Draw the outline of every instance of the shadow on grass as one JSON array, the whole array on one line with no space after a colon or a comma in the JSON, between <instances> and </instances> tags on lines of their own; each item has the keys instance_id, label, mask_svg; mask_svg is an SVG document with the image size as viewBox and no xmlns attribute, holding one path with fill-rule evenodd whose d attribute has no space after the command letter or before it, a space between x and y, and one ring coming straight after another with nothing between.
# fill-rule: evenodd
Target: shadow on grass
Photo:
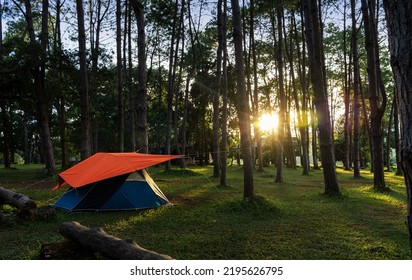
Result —
<instances>
[{"instance_id":1,"label":"shadow on grass","mask_svg":"<svg viewBox=\"0 0 412 280\"><path fill-rule=\"evenodd\" d=\"M149 172L150 175L155 178L155 181L164 181L172 179L178 179L195 177L199 176L203 176L203 174L199 172L193 170L187 169L177 169L163 170L165 169L160 170L156 168L151 168Z\"/></svg>"},{"instance_id":2,"label":"shadow on grass","mask_svg":"<svg viewBox=\"0 0 412 280\"><path fill-rule=\"evenodd\" d=\"M360 248L360 254L361 258L370 259L386 259L394 257L398 259L407 259L411 257L408 253L408 251L400 250L400 248L406 248L408 243L408 236L406 228L402 222L399 222L399 217L403 216L405 205L403 205L404 196L394 188L388 192L378 192L372 188L368 188L358 192L353 192L347 196L345 203L337 203L333 206L338 209L341 223L345 226L346 234L356 233L364 238L358 239Z\"/></svg>"}]
</instances>

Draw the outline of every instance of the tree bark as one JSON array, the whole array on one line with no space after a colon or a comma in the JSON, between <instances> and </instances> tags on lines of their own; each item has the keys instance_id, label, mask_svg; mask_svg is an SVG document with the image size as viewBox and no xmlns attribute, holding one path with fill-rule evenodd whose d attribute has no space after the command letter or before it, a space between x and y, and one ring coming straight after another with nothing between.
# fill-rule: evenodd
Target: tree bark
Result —
<instances>
[{"instance_id":1,"label":"tree bark","mask_svg":"<svg viewBox=\"0 0 412 280\"><path fill-rule=\"evenodd\" d=\"M343 161L345 170L351 170L351 166L350 155L351 151L350 150L351 145L350 144L351 127L350 112L349 114L350 106L350 90L349 75L347 59L348 54L347 45L347 39L346 32L347 34L346 23L346 16L347 4L345 0L343 6L344 4L344 18L343 41L344 63L344 88L345 112L344 135L344 159Z\"/></svg>"},{"instance_id":2,"label":"tree bark","mask_svg":"<svg viewBox=\"0 0 412 280\"><path fill-rule=\"evenodd\" d=\"M412 66L412 34L409 29L412 25L412 2L408 0L385 0L383 3L385 8L387 24L389 33L389 47L391 55L391 63L395 79L396 90L401 122L401 160L405 181L407 197L407 208L406 223L408 228L409 234L410 247L412 252L412 158Z\"/></svg>"},{"instance_id":3,"label":"tree bark","mask_svg":"<svg viewBox=\"0 0 412 280\"><path fill-rule=\"evenodd\" d=\"M373 143L373 150L372 154L373 158L374 188L379 191L383 191L387 190L384 175L383 152L383 136L382 119L385 111L386 103L386 93L382 85L383 81L382 80L379 59L377 36L377 29L375 23L375 5L374 1L362 0L362 10L365 32L365 46L367 54L368 89L370 108L371 115L370 119L371 125L371 139Z\"/></svg>"},{"instance_id":4,"label":"tree bark","mask_svg":"<svg viewBox=\"0 0 412 280\"><path fill-rule=\"evenodd\" d=\"M232 0L233 26L233 38L235 49L236 86L238 103L237 108L239 123L241 142L241 150L243 158L244 180L244 198L250 198L254 197L254 192L253 171L251 143L250 126L250 110L248 97L246 91L245 78L243 54L242 37L242 27L241 22L240 9L238 0Z\"/></svg>"},{"instance_id":5,"label":"tree bark","mask_svg":"<svg viewBox=\"0 0 412 280\"><path fill-rule=\"evenodd\" d=\"M66 98L65 94L62 90L63 82L63 75L62 56L63 52L62 47L61 21L61 11L63 6L64 0L62 4L61 0L57 0L55 5L56 9L56 15L54 39L53 47L54 53L59 59L56 66L57 74L57 83L58 81L57 90L58 94L56 101L56 109L58 114L59 126L60 145L61 153L61 167L63 170L67 168L67 146L66 123Z\"/></svg>"},{"instance_id":6,"label":"tree bark","mask_svg":"<svg viewBox=\"0 0 412 280\"><path fill-rule=\"evenodd\" d=\"M252 60L253 70L252 68L253 76L253 95L252 97L254 106L253 107L254 129L254 133L256 145L256 155L258 163L258 172L264 172L263 166L262 141L260 129L259 124L259 100L258 83L257 66L258 68L257 61L257 56L255 38L255 31L254 33L255 27L254 23L255 21L255 0L251 0L250 3L250 39Z\"/></svg>"},{"instance_id":7,"label":"tree bark","mask_svg":"<svg viewBox=\"0 0 412 280\"><path fill-rule=\"evenodd\" d=\"M175 62L176 60L173 76L174 78L176 75L177 67L179 68L176 81L176 85L174 88L174 103L175 113L173 117L174 145L177 154L181 154L181 151L179 143L179 105L181 90L183 66L185 53L184 19L184 12L185 8L184 6L185 2L183 1L180 11L179 22L177 46L178 46L181 39L180 53L179 57L179 50L180 49L176 48L175 53ZM179 61L179 65L177 65L177 61Z\"/></svg>"},{"instance_id":8,"label":"tree bark","mask_svg":"<svg viewBox=\"0 0 412 280\"><path fill-rule=\"evenodd\" d=\"M286 101L284 85L283 64L283 36L282 23L283 25L282 14L283 12L280 4L276 9L277 23L278 42L277 43L276 58L278 71L278 85L279 115L278 119L277 140L277 155L276 172L275 183L283 183L283 168L284 150L284 146L286 115Z\"/></svg>"},{"instance_id":9,"label":"tree bark","mask_svg":"<svg viewBox=\"0 0 412 280\"><path fill-rule=\"evenodd\" d=\"M363 116L363 122L367 133L369 146L371 160L370 165L371 165L370 170L373 174L374 167L373 154L374 149L373 146L373 141L370 139L372 138L371 133L370 117L368 113L368 109L366 104L364 91L362 85L360 73L359 72L358 80L360 96L361 98L362 104L361 104ZM363 163L363 166L366 166L366 158Z\"/></svg>"},{"instance_id":10,"label":"tree bark","mask_svg":"<svg viewBox=\"0 0 412 280\"><path fill-rule=\"evenodd\" d=\"M400 137L399 120L399 114L398 97L398 93L397 95L396 90L395 88L394 103L395 106L394 111L394 127L395 125L394 132L395 130L394 136L395 140L396 160L397 168L396 175L401 176L403 175L401 159Z\"/></svg>"},{"instance_id":11,"label":"tree bark","mask_svg":"<svg viewBox=\"0 0 412 280\"><path fill-rule=\"evenodd\" d=\"M122 62L122 53L121 36L122 32L121 27L121 0L116 0L116 44L117 66L117 83L118 105L118 146L120 152L124 152L124 132L125 128L124 123L124 107L123 88L122 69L123 71Z\"/></svg>"},{"instance_id":12,"label":"tree bark","mask_svg":"<svg viewBox=\"0 0 412 280\"><path fill-rule=\"evenodd\" d=\"M314 92L314 100L317 112L319 131L319 138L321 155L321 159L325 186L325 194L329 196L339 196L340 192L335 169L335 163L333 151L333 144L329 110L327 93L324 58L322 50L322 37L317 4L317 0L305 0L303 6L304 10L306 31L305 31L308 44L310 63L311 79Z\"/></svg>"},{"instance_id":13,"label":"tree bark","mask_svg":"<svg viewBox=\"0 0 412 280\"><path fill-rule=\"evenodd\" d=\"M193 31L194 27L192 25L191 4L190 0L187 3L189 23L189 34L190 40L193 59L192 64L186 78L185 90L184 99L183 113L182 128L182 149L181 153L186 156L187 134L187 120L188 114L190 83L191 79L194 77L197 70L197 62L195 42ZM185 168L186 166L186 162L185 158L182 162L182 167Z\"/></svg>"},{"instance_id":14,"label":"tree bark","mask_svg":"<svg viewBox=\"0 0 412 280\"><path fill-rule=\"evenodd\" d=\"M355 10L356 4L355 0L351 0L351 16L352 20L351 41L352 54L353 66L353 82L354 80L353 88L354 92L353 109L353 120L354 124L353 131L353 158L354 178L361 178L360 171L360 102L360 78L359 80L360 74L359 59L357 39L356 15Z\"/></svg>"},{"instance_id":15,"label":"tree bark","mask_svg":"<svg viewBox=\"0 0 412 280\"><path fill-rule=\"evenodd\" d=\"M228 97L228 88L227 65L227 0L223 0L222 25L222 53L223 64L222 65L222 86L221 84L222 92L222 112L221 123L222 127L221 146L221 158L220 156L221 164L220 166L221 168L220 185L223 186L227 185L226 179L227 177L227 123Z\"/></svg>"},{"instance_id":16,"label":"tree bark","mask_svg":"<svg viewBox=\"0 0 412 280\"><path fill-rule=\"evenodd\" d=\"M70 240L80 244L89 249L102 254L109 259L126 260L170 260L173 259L169 256L157 253L143 248L130 240L123 240L108 234L101 229L91 229L82 225L77 222L65 222L59 226L59 233Z\"/></svg>"},{"instance_id":17,"label":"tree bark","mask_svg":"<svg viewBox=\"0 0 412 280\"><path fill-rule=\"evenodd\" d=\"M144 8L142 4L139 0L130 0L135 13L137 21L138 33L138 76L137 107L137 144L141 153L148 153L148 143L147 120L147 106L146 102L147 90L147 77L146 60L145 37L145 29L144 12Z\"/></svg>"},{"instance_id":18,"label":"tree bark","mask_svg":"<svg viewBox=\"0 0 412 280\"><path fill-rule=\"evenodd\" d=\"M86 41L84 21L84 17L83 0L76 0L76 4L78 20L79 51L80 65L80 90L81 132L81 146L80 151L81 159L83 160L87 158L91 155L90 134L90 128L89 105L89 95L88 82L87 71L86 48Z\"/></svg>"},{"instance_id":19,"label":"tree bark","mask_svg":"<svg viewBox=\"0 0 412 280\"><path fill-rule=\"evenodd\" d=\"M36 104L41 138L42 152L46 161L46 167L50 173L55 173L56 170L53 147L51 139L49 119L49 112L48 97L46 93L45 79L46 54L48 38L48 7L49 5L48 0L42 1L42 20L41 43L40 41L41 50L39 55L40 59L40 63L32 68L32 74L34 82L34 91L36 98ZM25 6L26 10L25 17L30 40L30 43L34 46L37 44L32 15L32 8L30 0L25 0Z\"/></svg>"},{"instance_id":20,"label":"tree bark","mask_svg":"<svg viewBox=\"0 0 412 280\"><path fill-rule=\"evenodd\" d=\"M286 132L285 133L286 138L287 162L287 167L290 168L296 169L296 157L293 140L292 136L292 132L290 114L291 102L290 93L286 98L288 104L286 108L285 125Z\"/></svg>"},{"instance_id":21,"label":"tree bark","mask_svg":"<svg viewBox=\"0 0 412 280\"><path fill-rule=\"evenodd\" d=\"M174 100L174 113L172 118L173 130L173 142L176 154L180 154L178 122L179 116L179 105L180 89L182 81L183 61L184 54L185 48L184 23L185 0L181 2L179 17L177 18L178 24L176 34L176 46L174 54L173 64L172 79L173 83L172 102ZM179 47L180 49L180 56L179 53Z\"/></svg>"},{"instance_id":22,"label":"tree bark","mask_svg":"<svg viewBox=\"0 0 412 280\"><path fill-rule=\"evenodd\" d=\"M213 177L218 178L220 177L220 166L219 143L219 108L221 87L222 81L221 82L222 72L222 36L223 36L222 31L222 0L218 0L217 5L217 22L218 40L217 57L216 61L217 66L216 73L216 86L213 92L213 132L212 147L213 169Z\"/></svg>"},{"instance_id":23,"label":"tree bark","mask_svg":"<svg viewBox=\"0 0 412 280\"><path fill-rule=\"evenodd\" d=\"M10 168L11 166L11 160L10 139L10 135L12 132L12 128L10 122L9 114L5 104L1 104L0 109L1 109L1 113L2 129L1 131L3 135L2 139L3 145L3 155L4 167L6 168Z\"/></svg>"},{"instance_id":24,"label":"tree bark","mask_svg":"<svg viewBox=\"0 0 412 280\"><path fill-rule=\"evenodd\" d=\"M303 168L302 175L309 175L310 166L309 151L309 140L308 117L307 85L305 72L306 66L306 46L304 38L304 34L303 30L304 26L303 20L303 16L301 15L302 22L301 25L302 31L302 35L299 35L296 24L295 14L293 12L292 16L292 20L294 31L295 42L298 43L299 41L299 36L302 36L302 53L300 50L300 46L297 47L298 67L298 71L299 79L301 84L302 96L301 98L302 102L302 106L301 110L296 110L301 112L298 116L298 120L300 120L299 130L301 137L302 154L301 159L302 166ZM299 107L299 102L296 94L295 100L297 108ZM291 50L290 54L292 60L293 57L292 44L292 38L291 41ZM290 61L291 65L291 69L293 66L293 61Z\"/></svg>"},{"instance_id":25,"label":"tree bark","mask_svg":"<svg viewBox=\"0 0 412 280\"><path fill-rule=\"evenodd\" d=\"M1 110L1 116L3 128L2 130L3 134L3 159L5 168L10 168L11 163L10 160L10 154L7 134L8 130L7 128L6 128L9 122L8 117L6 112L6 108L5 104L2 103L0 108ZM0 66L2 66L3 56L3 42L2 25L2 21L3 7L1 1L0 4Z\"/></svg>"},{"instance_id":26,"label":"tree bark","mask_svg":"<svg viewBox=\"0 0 412 280\"><path fill-rule=\"evenodd\" d=\"M173 71L176 61L174 61L174 52L176 32L176 27L178 20L178 0L176 0L174 6L174 14L172 26L172 32L170 45L169 58L168 80L167 97L167 111L166 130L166 134L165 153L170 155L171 151L171 137L173 121L173 102L174 84L174 80ZM170 161L165 163L165 170L171 170L171 165ZM175 47L178 48L178 46Z\"/></svg>"},{"instance_id":27,"label":"tree bark","mask_svg":"<svg viewBox=\"0 0 412 280\"><path fill-rule=\"evenodd\" d=\"M31 164L30 163L30 159L29 144L28 129L28 125L26 121L24 124L24 157L25 165ZM63 167L63 161L62 163L62 169Z\"/></svg>"},{"instance_id":28,"label":"tree bark","mask_svg":"<svg viewBox=\"0 0 412 280\"><path fill-rule=\"evenodd\" d=\"M391 172L391 156L390 158L391 152L391 133L392 123L393 119L395 102L393 100L391 107L388 125L386 136L386 162L387 172Z\"/></svg>"},{"instance_id":29,"label":"tree bark","mask_svg":"<svg viewBox=\"0 0 412 280\"><path fill-rule=\"evenodd\" d=\"M128 109L129 119L130 129L129 127L130 135L130 151L135 152L136 150L136 122L135 91L132 77L133 73L132 50L132 29L131 22L132 24L131 11L132 9L130 1L125 0L126 9L125 13L126 17L125 22L125 30L128 30L125 32L124 45L124 49L126 46L126 40L127 42L127 68L126 65L126 51L124 50L124 65L128 87L128 98L129 104Z\"/></svg>"}]
</instances>

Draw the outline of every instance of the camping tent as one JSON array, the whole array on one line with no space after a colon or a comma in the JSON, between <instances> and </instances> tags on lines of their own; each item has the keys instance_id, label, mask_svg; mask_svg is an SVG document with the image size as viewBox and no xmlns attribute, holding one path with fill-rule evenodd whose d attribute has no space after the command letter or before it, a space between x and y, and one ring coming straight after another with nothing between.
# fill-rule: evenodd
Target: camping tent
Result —
<instances>
[{"instance_id":1,"label":"camping tent","mask_svg":"<svg viewBox=\"0 0 412 280\"><path fill-rule=\"evenodd\" d=\"M70 186L69 190L60 197L53 205L70 211L100 211L123 210L141 209L157 207L169 204L168 200L149 175L144 169L148 167L180 156L137 154L139 153L97 153L74 166L59 174L59 182L53 189L66 185Z\"/></svg>"}]
</instances>

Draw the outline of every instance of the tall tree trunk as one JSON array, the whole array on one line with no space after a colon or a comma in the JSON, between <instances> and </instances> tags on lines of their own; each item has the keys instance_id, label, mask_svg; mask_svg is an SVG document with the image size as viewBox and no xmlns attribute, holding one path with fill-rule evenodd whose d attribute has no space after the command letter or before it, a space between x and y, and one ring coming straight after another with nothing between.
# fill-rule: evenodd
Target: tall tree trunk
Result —
<instances>
[{"instance_id":1,"label":"tall tree trunk","mask_svg":"<svg viewBox=\"0 0 412 280\"><path fill-rule=\"evenodd\" d=\"M10 125L10 122L9 117L5 103L3 103L0 108L1 110L1 117L2 129L1 131L3 135L2 140L3 138L3 155L4 167L6 168L10 168L11 166L11 158L10 153L11 155L10 144L10 133L12 133L12 129Z\"/></svg>"},{"instance_id":2,"label":"tall tree trunk","mask_svg":"<svg viewBox=\"0 0 412 280\"><path fill-rule=\"evenodd\" d=\"M351 43L353 66L353 82L354 80L353 88L354 92L353 109L354 110L353 115L354 128L353 129L353 158L354 178L361 178L360 171L360 105L359 101L360 91L360 74L359 59L357 39L357 35L358 31L356 23L356 15L355 11L356 5L356 0L351 0L351 14L352 22L351 39Z\"/></svg>"},{"instance_id":3,"label":"tall tree trunk","mask_svg":"<svg viewBox=\"0 0 412 280\"><path fill-rule=\"evenodd\" d=\"M185 48L184 23L185 0L181 2L180 13L178 20L178 25L176 45L174 57L174 64L173 68L172 79L175 83L173 87L174 107L175 108L173 116L173 143L177 154L181 154L180 150L179 141L179 129L178 124L179 114L179 110L180 88L182 83L183 61L184 54ZM180 50L180 56L178 55ZM176 71L177 73L177 79L176 76Z\"/></svg>"},{"instance_id":4,"label":"tall tree trunk","mask_svg":"<svg viewBox=\"0 0 412 280\"><path fill-rule=\"evenodd\" d=\"M306 71L306 52L307 48L306 46L306 42L304 38L305 30L305 19L302 6L300 14L301 21L302 45L302 52L301 57L299 65L300 79L302 85L303 97L302 95L303 103L303 110L308 110L310 113L311 138L313 168L313 170L319 170L317 147L318 149L318 132L317 117L315 113L315 107L313 99L308 93L309 89L309 82L307 82ZM308 160L309 165L310 164L309 153L309 124L307 114L304 114L303 122L306 124L306 129L308 152L307 156ZM298 56L300 55L299 48L298 49Z\"/></svg>"},{"instance_id":5,"label":"tall tree trunk","mask_svg":"<svg viewBox=\"0 0 412 280\"><path fill-rule=\"evenodd\" d=\"M412 219L411 215L412 211L412 123L412 55L412 34L409 29L412 25L412 2L408 0L385 0L384 5L389 33L389 42L391 57L391 63L394 74L399 109L401 121L401 140L402 138L401 158L402 166L404 173L407 197L407 213L406 222L409 232L410 247L412 252Z\"/></svg>"},{"instance_id":6,"label":"tall tree trunk","mask_svg":"<svg viewBox=\"0 0 412 280\"><path fill-rule=\"evenodd\" d=\"M2 125L3 143L3 159L5 168L10 168L11 166L10 155L10 151L7 134L11 132L7 126L9 122L6 110L6 105L4 104L0 104ZM0 67L3 67L2 63L3 61L3 37L2 26L3 8L2 1L0 0Z\"/></svg>"},{"instance_id":7,"label":"tall tree trunk","mask_svg":"<svg viewBox=\"0 0 412 280\"><path fill-rule=\"evenodd\" d=\"M285 40L285 51L287 58L289 66L289 76L290 81L289 100L289 107L291 107L292 99L294 100L297 117L299 131L303 127L302 120L302 114L298 97L298 93L297 89L293 59L293 33L289 37L289 41ZM303 157L302 149L301 148L299 153L301 161L301 165L305 171L306 161L306 158ZM294 168L296 168L296 157L295 155L293 141L291 141L291 148L292 156L295 157L294 162ZM287 35L285 24L283 26L283 32L286 39ZM291 19L292 31L295 27L293 22L294 12ZM303 143L302 139L300 142ZM289 45L286 43L287 42L289 43ZM301 138L303 137L301 134ZM305 174L304 170L303 174ZM290 113L289 118L290 120ZM295 131L296 133L296 128ZM291 138L291 133L290 136ZM307 170L306 173L307 175Z\"/></svg>"},{"instance_id":8,"label":"tall tree trunk","mask_svg":"<svg viewBox=\"0 0 412 280\"><path fill-rule=\"evenodd\" d=\"M243 43L244 68L245 73L246 85L246 92L250 104L249 104L251 111L250 120L252 125L255 121L254 116L254 102L252 90L252 86L251 63L251 35L247 36L247 23L249 23L251 19L247 15L247 9L242 7L241 12L241 16ZM255 144L256 142L251 133L252 161L253 168L256 164L256 153ZM242 0L241 6L246 8L246 4L245 0Z\"/></svg>"},{"instance_id":9,"label":"tall tree trunk","mask_svg":"<svg viewBox=\"0 0 412 280\"><path fill-rule=\"evenodd\" d=\"M301 97L302 103L302 107L299 111L299 102L298 97L296 91L295 98L295 102L297 107L298 115L298 121L300 121L299 130L301 137L302 154L301 159L302 166L303 168L302 175L308 175L310 170L309 147L308 113L307 90L307 86L305 73L306 65L305 61L306 51L306 46L305 41L303 37L304 32L302 31L302 47L298 46L296 49L298 60L298 72L299 78L301 85L302 96ZM297 29L295 15L296 14L292 13L292 23L294 31L294 35L296 44L298 44L299 40L299 33ZM292 38L290 44L291 46L290 57L291 71L293 71L293 61L291 61L293 58L293 43ZM302 29L304 28L302 10L301 13L301 18L302 22L301 27ZM295 91L295 85L296 86L294 82L294 93ZM302 48L302 54L300 49Z\"/></svg>"},{"instance_id":10,"label":"tall tree trunk","mask_svg":"<svg viewBox=\"0 0 412 280\"><path fill-rule=\"evenodd\" d=\"M241 142L241 147L244 166L243 165L244 175L244 198L250 198L254 197L253 165L252 162L251 137L250 132L250 111L248 97L246 91L244 65L242 39L242 28L239 3L238 0L231 0L233 17L233 38L235 49L236 86L238 103L237 105Z\"/></svg>"},{"instance_id":11,"label":"tall tree trunk","mask_svg":"<svg viewBox=\"0 0 412 280\"><path fill-rule=\"evenodd\" d=\"M221 82L222 70L222 35L222 0L218 0L217 5L217 16L218 40L217 57L216 82L216 86L213 92L213 134L212 147L213 169L213 177L217 178L220 177L220 166L219 143L219 108L221 87L222 81Z\"/></svg>"},{"instance_id":12,"label":"tall tree trunk","mask_svg":"<svg viewBox=\"0 0 412 280\"><path fill-rule=\"evenodd\" d=\"M395 106L394 111L394 124L395 128L394 129L395 133L394 134L395 141L396 160L397 168L396 175L401 176L403 175L401 159L401 153L400 140L399 121L399 113L398 96L398 95L395 88L394 102Z\"/></svg>"},{"instance_id":13,"label":"tall tree trunk","mask_svg":"<svg viewBox=\"0 0 412 280\"><path fill-rule=\"evenodd\" d=\"M174 52L176 32L176 27L178 19L178 0L176 0L174 6L174 14L172 26L172 32L170 45L169 60L168 80L167 99L167 111L166 130L166 134L165 153L170 155L171 151L171 137L173 121L173 104L174 82L174 78L173 73L174 65L177 61L174 61ZM165 170L171 170L171 165L170 161L165 163ZM178 48L178 46L175 47Z\"/></svg>"},{"instance_id":14,"label":"tall tree trunk","mask_svg":"<svg viewBox=\"0 0 412 280\"><path fill-rule=\"evenodd\" d=\"M130 0L135 13L137 21L138 33L138 76L137 107L137 143L140 152L144 153L148 153L148 145L147 122L147 107L146 103L147 87L146 88L147 80L145 38L144 8L142 4L139 0Z\"/></svg>"},{"instance_id":15,"label":"tall tree trunk","mask_svg":"<svg viewBox=\"0 0 412 280\"><path fill-rule=\"evenodd\" d=\"M346 0L345 0L343 6L344 4L344 18L343 41L344 63L344 80L345 112L344 135L344 159L343 161L345 170L351 170L350 152L351 153L350 147L351 123L349 109L350 111L350 96L349 75L347 59L348 54L347 45L346 15L347 5Z\"/></svg>"},{"instance_id":16,"label":"tall tree trunk","mask_svg":"<svg viewBox=\"0 0 412 280\"><path fill-rule=\"evenodd\" d=\"M286 139L287 157L287 167L290 168L296 169L296 157L292 135L291 121L290 116L290 108L291 100L290 95L286 98L288 105L286 110L286 114L285 119L286 119L285 124L286 133L285 134L287 141Z\"/></svg>"},{"instance_id":17,"label":"tall tree trunk","mask_svg":"<svg viewBox=\"0 0 412 280\"><path fill-rule=\"evenodd\" d=\"M81 159L83 160L87 158L91 155L90 136L90 128L89 105L89 99L88 82L87 71L86 48L86 41L84 21L84 15L83 0L76 0L76 4L78 19L79 50L80 66L80 96L81 118L81 149L80 147Z\"/></svg>"},{"instance_id":18,"label":"tall tree trunk","mask_svg":"<svg viewBox=\"0 0 412 280\"><path fill-rule=\"evenodd\" d=\"M117 83L118 105L118 142L119 152L124 152L124 101L123 95L122 66L122 53L121 36L122 32L121 25L121 0L116 0L116 43L117 65Z\"/></svg>"},{"instance_id":19,"label":"tall tree trunk","mask_svg":"<svg viewBox=\"0 0 412 280\"><path fill-rule=\"evenodd\" d=\"M61 158L61 165L62 169L66 169L67 167L67 150L66 152L67 147L66 126L66 107L65 109L66 104L65 100L66 100L64 96L62 96L59 100L57 106L59 107L58 111L59 125L60 138Z\"/></svg>"},{"instance_id":20,"label":"tall tree trunk","mask_svg":"<svg viewBox=\"0 0 412 280\"><path fill-rule=\"evenodd\" d=\"M391 172L391 156L390 158L391 152L391 135L392 121L393 119L395 102L392 102L390 113L389 121L386 136L386 161L387 171L390 172Z\"/></svg>"},{"instance_id":21,"label":"tall tree trunk","mask_svg":"<svg viewBox=\"0 0 412 280\"><path fill-rule=\"evenodd\" d=\"M220 185L223 186L228 185L226 180L227 176L227 122L228 98L228 89L227 66L227 0L223 0L222 25L222 42L220 42L222 45L222 57L223 61L222 70L222 82L221 86L222 92L222 112L221 123L222 127L221 146L221 158L220 156L221 164L220 166L221 168Z\"/></svg>"},{"instance_id":22,"label":"tall tree trunk","mask_svg":"<svg viewBox=\"0 0 412 280\"><path fill-rule=\"evenodd\" d=\"M132 50L132 11L131 2L126 0L125 7L126 5L126 9L125 16L126 14L125 25L125 30L127 30L125 33L124 45L126 46L126 39L127 41L127 68L126 65L126 53L124 56L125 72L127 77L128 91L129 110L128 111L130 129L129 127L130 135L130 142L131 144L130 149L132 152L136 152L136 119L135 94L135 90L132 77L133 73Z\"/></svg>"},{"instance_id":23,"label":"tall tree trunk","mask_svg":"<svg viewBox=\"0 0 412 280\"><path fill-rule=\"evenodd\" d=\"M286 113L286 100L284 87L283 62L283 33L282 26L283 22L282 17L283 9L281 4L276 8L277 22L278 43L277 48L276 54L276 58L278 69L278 86L279 92L278 96L279 104L278 130L277 131L278 136L277 139L277 157L276 172L275 183L283 183L283 170L284 148L284 137L285 133Z\"/></svg>"},{"instance_id":24,"label":"tall tree trunk","mask_svg":"<svg viewBox=\"0 0 412 280\"><path fill-rule=\"evenodd\" d=\"M315 170L320 170L320 168L318 162L318 131L317 116L316 114L314 101L312 99L311 110L311 122L312 142L312 159L314 167L312 168Z\"/></svg>"},{"instance_id":25,"label":"tall tree trunk","mask_svg":"<svg viewBox=\"0 0 412 280\"><path fill-rule=\"evenodd\" d=\"M189 93L190 89L189 88L191 80L195 74L197 69L195 42L193 31L194 26L192 26L191 1L188 0L187 5L188 14L189 22L189 34L193 58L191 67L188 74L186 78L185 90L184 99L183 116L182 125L182 148L181 153L186 156L187 134L187 121L189 101ZM186 160L182 160L182 167L185 168L186 166Z\"/></svg>"},{"instance_id":26,"label":"tall tree trunk","mask_svg":"<svg viewBox=\"0 0 412 280\"><path fill-rule=\"evenodd\" d=\"M56 170L53 147L51 139L49 121L49 111L48 98L45 86L45 76L46 54L48 39L48 8L49 4L48 0L42 1L42 23L41 40L40 44L41 48L40 55L40 63L32 68L32 72L34 83L34 90L36 97L36 104L41 138L42 152L46 162L46 167L50 173L55 173ZM37 45L32 16L32 8L30 0L25 0L25 5L26 11L25 15L30 42L33 46Z\"/></svg>"},{"instance_id":27,"label":"tall tree trunk","mask_svg":"<svg viewBox=\"0 0 412 280\"><path fill-rule=\"evenodd\" d=\"M386 93L383 84L380 67L377 34L377 28L375 24L375 0L362 0L362 10L365 32L365 46L367 54L368 76L368 89L371 117L371 139L373 143L373 154L374 188L379 191L383 191L387 189L384 176L383 151L383 136L382 119L385 111L386 103Z\"/></svg>"},{"instance_id":28,"label":"tall tree trunk","mask_svg":"<svg viewBox=\"0 0 412 280\"><path fill-rule=\"evenodd\" d=\"M175 113L173 116L173 127L174 135L173 140L174 138L174 144L177 154L181 154L179 142L179 107L180 95L181 93L180 88L182 83L183 61L183 60L185 48L184 42L185 44L184 38L183 24L182 20L179 29L182 29L178 32L180 33L179 37L182 36L182 42L180 52L180 57L178 54L178 49L176 49L175 57L175 61L179 61L179 68L177 76L176 85L174 92L174 103ZM183 14L180 19L183 20Z\"/></svg>"},{"instance_id":29,"label":"tall tree trunk","mask_svg":"<svg viewBox=\"0 0 412 280\"><path fill-rule=\"evenodd\" d=\"M59 59L57 65L57 75L58 87L57 91L59 95L57 99L56 109L58 113L59 127L60 142L61 156L61 165L62 169L67 169L67 148L66 125L66 97L62 90L61 85L63 84L62 61L62 57L63 52L62 47L61 22L61 12L63 4L61 0L57 0L55 5L56 9L56 13L55 30L53 47L54 53Z\"/></svg>"},{"instance_id":30,"label":"tall tree trunk","mask_svg":"<svg viewBox=\"0 0 412 280\"><path fill-rule=\"evenodd\" d=\"M368 113L368 109L366 105L365 96L363 88L360 73L358 77L359 84L359 90L362 103L361 105L362 109L364 125L367 133L369 146L370 152L370 158L373 159L373 151L374 151L372 138L371 133L370 117ZM373 174L374 166L374 162L372 159L370 163L371 167L370 169ZM366 166L366 160L364 160L364 164L362 165Z\"/></svg>"},{"instance_id":31,"label":"tall tree trunk","mask_svg":"<svg viewBox=\"0 0 412 280\"><path fill-rule=\"evenodd\" d=\"M182 131L181 129L182 137L182 148L181 153L182 155L186 155L187 137L187 119L188 115L189 97L189 93L190 89L189 88L191 79L192 79L193 74L192 70L189 71L191 72L187 75L185 85L183 112L182 123ZM186 169L186 161L187 160L183 159L181 167Z\"/></svg>"},{"instance_id":32,"label":"tall tree trunk","mask_svg":"<svg viewBox=\"0 0 412 280\"><path fill-rule=\"evenodd\" d=\"M252 68L253 76L253 102L254 106L253 107L254 129L254 133L256 144L256 155L258 162L258 171L263 173L263 164L262 145L262 141L259 124L259 104L258 87L257 64L257 60L255 38L254 31L255 27L254 25L255 17L254 13L255 9L255 1L251 0L250 3L250 37L252 61L253 69Z\"/></svg>"},{"instance_id":33,"label":"tall tree trunk","mask_svg":"<svg viewBox=\"0 0 412 280\"><path fill-rule=\"evenodd\" d=\"M28 127L27 121L25 121L24 126L24 160L26 165L30 164L31 163L30 156L29 142Z\"/></svg>"},{"instance_id":34,"label":"tall tree trunk","mask_svg":"<svg viewBox=\"0 0 412 280\"><path fill-rule=\"evenodd\" d=\"M321 159L324 178L325 190L325 194L329 196L336 196L340 195L340 191L336 175L333 150L332 135L328 102L325 71L324 57L322 51L322 38L317 5L316 0L305 0L303 5L305 18L306 34L308 45L310 64L311 77L314 94L315 103L318 119L320 148L321 152Z\"/></svg>"}]
</instances>

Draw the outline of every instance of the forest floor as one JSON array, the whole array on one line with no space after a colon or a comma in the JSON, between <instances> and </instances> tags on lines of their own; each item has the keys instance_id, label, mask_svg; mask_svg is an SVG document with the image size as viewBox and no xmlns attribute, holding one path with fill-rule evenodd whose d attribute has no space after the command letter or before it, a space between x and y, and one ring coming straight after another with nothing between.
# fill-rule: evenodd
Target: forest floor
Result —
<instances>
[{"instance_id":1,"label":"forest floor","mask_svg":"<svg viewBox=\"0 0 412 280\"><path fill-rule=\"evenodd\" d=\"M161 167L150 167L149 173L174 206L141 211L100 212L92 213L72 213L58 210L55 217L49 220L29 220L0 225L0 259L39 259L41 245L65 240L58 232L59 224L68 221L77 221L88 227L102 227L107 233L123 239L131 239L144 248L168 255L176 259L231 259L336 260L373 260L378 259L395 260L411 258L407 229L405 225L406 207L406 197L403 177L396 176L391 172L384 173L391 192L379 193L372 189L372 174L364 169L361 179L354 179L351 172L337 169L339 183L343 194L341 198L330 199L323 195L323 171L311 171L309 176L301 176L302 170L284 169L284 183L274 184L275 167L266 167L264 173L254 173L256 200L243 200L243 172L241 166L228 167L228 186L218 186L219 178L212 178L213 167L190 167L186 169L175 168L167 172ZM10 169L0 168L0 185L31 197L41 207L53 203L65 190L51 190L56 181L56 176L49 178L40 165L17 165ZM0 211L11 213L13 209L8 205L0 206Z\"/></svg>"}]
</instances>

